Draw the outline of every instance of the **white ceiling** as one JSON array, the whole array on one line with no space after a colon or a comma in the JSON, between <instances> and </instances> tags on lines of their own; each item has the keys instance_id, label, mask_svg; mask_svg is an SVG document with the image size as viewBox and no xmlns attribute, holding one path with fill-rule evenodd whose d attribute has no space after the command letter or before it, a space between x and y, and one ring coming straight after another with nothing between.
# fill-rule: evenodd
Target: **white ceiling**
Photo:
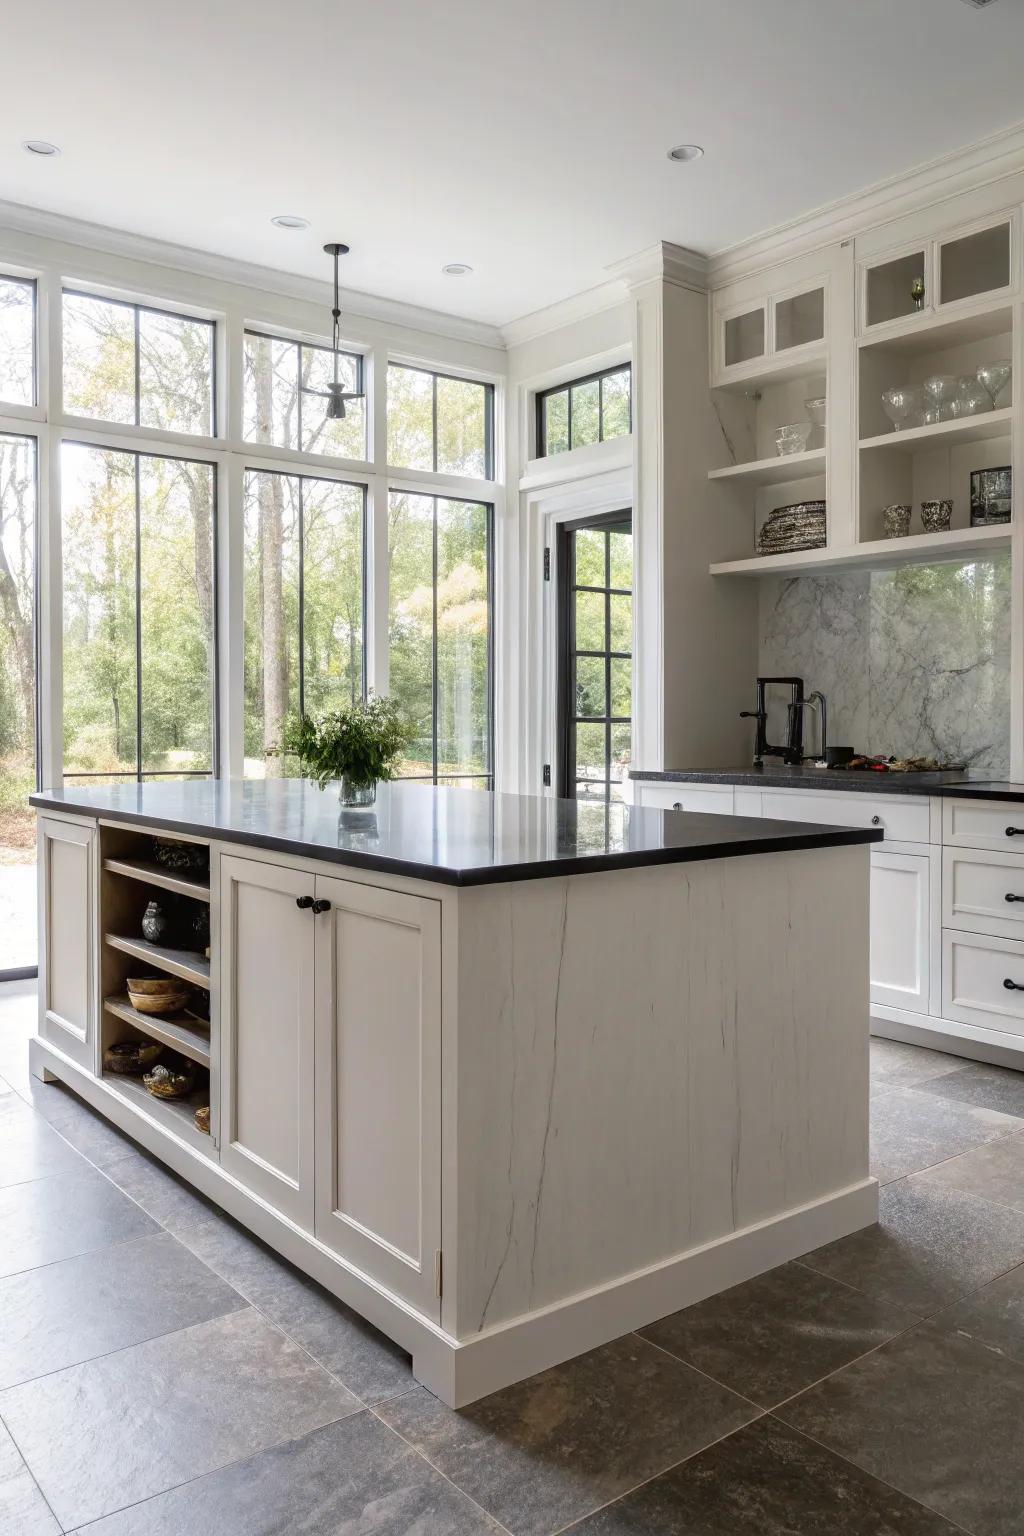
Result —
<instances>
[{"instance_id":1,"label":"white ceiling","mask_svg":"<svg viewBox=\"0 0 1024 1536\"><path fill-rule=\"evenodd\" d=\"M607 266L663 238L709 253L1024 118L1024 0L999 0L984 11L950 0L397 0L45 0L8 10L0 107L0 198L305 275L326 277L325 240L348 240L345 286L499 324L604 281ZM668 162L665 150L681 140L704 144L707 158L688 167ZM27 136L51 139L64 149L58 160L38 160L18 147ZM272 213L303 213L313 227L295 235L270 226ZM445 278L442 263L472 263L472 277Z\"/></svg>"}]
</instances>

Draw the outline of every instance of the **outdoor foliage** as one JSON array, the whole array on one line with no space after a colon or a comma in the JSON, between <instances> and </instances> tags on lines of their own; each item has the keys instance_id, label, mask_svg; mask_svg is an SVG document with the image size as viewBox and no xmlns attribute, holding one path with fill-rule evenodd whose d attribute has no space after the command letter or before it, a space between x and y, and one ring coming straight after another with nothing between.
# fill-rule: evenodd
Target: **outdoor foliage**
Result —
<instances>
[{"instance_id":1,"label":"outdoor foliage","mask_svg":"<svg viewBox=\"0 0 1024 1536\"><path fill-rule=\"evenodd\" d=\"M313 779L322 791L330 781L346 777L358 788L395 777L398 760L409 739L412 728L392 698L372 696L365 700L358 698L341 710L315 718L305 713L288 721L284 734L284 749L298 757L304 775Z\"/></svg>"}]
</instances>

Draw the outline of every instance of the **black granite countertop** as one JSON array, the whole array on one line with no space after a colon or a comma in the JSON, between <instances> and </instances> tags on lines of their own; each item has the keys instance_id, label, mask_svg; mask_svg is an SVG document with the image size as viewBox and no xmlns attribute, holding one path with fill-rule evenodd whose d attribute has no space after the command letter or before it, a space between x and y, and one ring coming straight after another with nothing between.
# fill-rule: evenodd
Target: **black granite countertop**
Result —
<instances>
[{"instance_id":1,"label":"black granite countertop","mask_svg":"<svg viewBox=\"0 0 1024 1536\"><path fill-rule=\"evenodd\" d=\"M917 795L971 793L980 790L982 786L970 780L963 770L916 773L895 773L864 770L824 769L812 765L790 766L781 765L703 770L632 770L631 777L635 780L660 782L690 782L757 787L800 788L883 794Z\"/></svg>"},{"instance_id":2,"label":"black granite countertop","mask_svg":"<svg viewBox=\"0 0 1024 1536\"><path fill-rule=\"evenodd\" d=\"M340 811L336 789L319 790L307 780L195 780L44 790L29 797L35 807L148 826L459 886L878 841L882 832L762 819L664 811L629 806L397 783L380 786L373 811Z\"/></svg>"},{"instance_id":3,"label":"black granite countertop","mask_svg":"<svg viewBox=\"0 0 1024 1536\"><path fill-rule=\"evenodd\" d=\"M944 786L936 792L950 798L958 797L973 798L998 801L1024 801L1024 783L1009 781L966 780L957 786L950 785Z\"/></svg>"}]
</instances>

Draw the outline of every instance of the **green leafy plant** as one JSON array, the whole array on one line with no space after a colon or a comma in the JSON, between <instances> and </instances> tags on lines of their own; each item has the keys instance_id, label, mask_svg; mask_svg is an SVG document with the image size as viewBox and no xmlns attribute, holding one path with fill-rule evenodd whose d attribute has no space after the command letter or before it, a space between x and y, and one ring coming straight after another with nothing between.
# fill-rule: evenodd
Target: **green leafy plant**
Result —
<instances>
[{"instance_id":1,"label":"green leafy plant","mask_svg":"<svg viewBox=\"0 0 1024 1536\"><path fill-rule=\"evenodd\" d=\"M316 717L305 714L292 718L284 729L283 750L298 757L304 774L314 780L322 791L330 781L346 777L355 788L394 778L398 761L413 735L413 727L391 697L370 695L366 700L358 699L341 710Z\"/></svg>"}]
</instances>

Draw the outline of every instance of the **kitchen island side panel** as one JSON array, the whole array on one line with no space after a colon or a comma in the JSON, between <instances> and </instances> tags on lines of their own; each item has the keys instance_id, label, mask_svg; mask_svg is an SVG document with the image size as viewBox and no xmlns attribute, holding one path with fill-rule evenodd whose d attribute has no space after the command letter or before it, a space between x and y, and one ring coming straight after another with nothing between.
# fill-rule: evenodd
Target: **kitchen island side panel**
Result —
<instances>
[{"instance_id":1,"label":"kitchen island side panel","mask_svg":"<svg viewBox=\"0 0 1024 1536\"><path fill-rule=\"evenodd\" d=\"M457 1335L472 1335L864 1182L868 1175L868 849L853 846L493 886L459 893Z\"/></svg>"}]
</instances>

